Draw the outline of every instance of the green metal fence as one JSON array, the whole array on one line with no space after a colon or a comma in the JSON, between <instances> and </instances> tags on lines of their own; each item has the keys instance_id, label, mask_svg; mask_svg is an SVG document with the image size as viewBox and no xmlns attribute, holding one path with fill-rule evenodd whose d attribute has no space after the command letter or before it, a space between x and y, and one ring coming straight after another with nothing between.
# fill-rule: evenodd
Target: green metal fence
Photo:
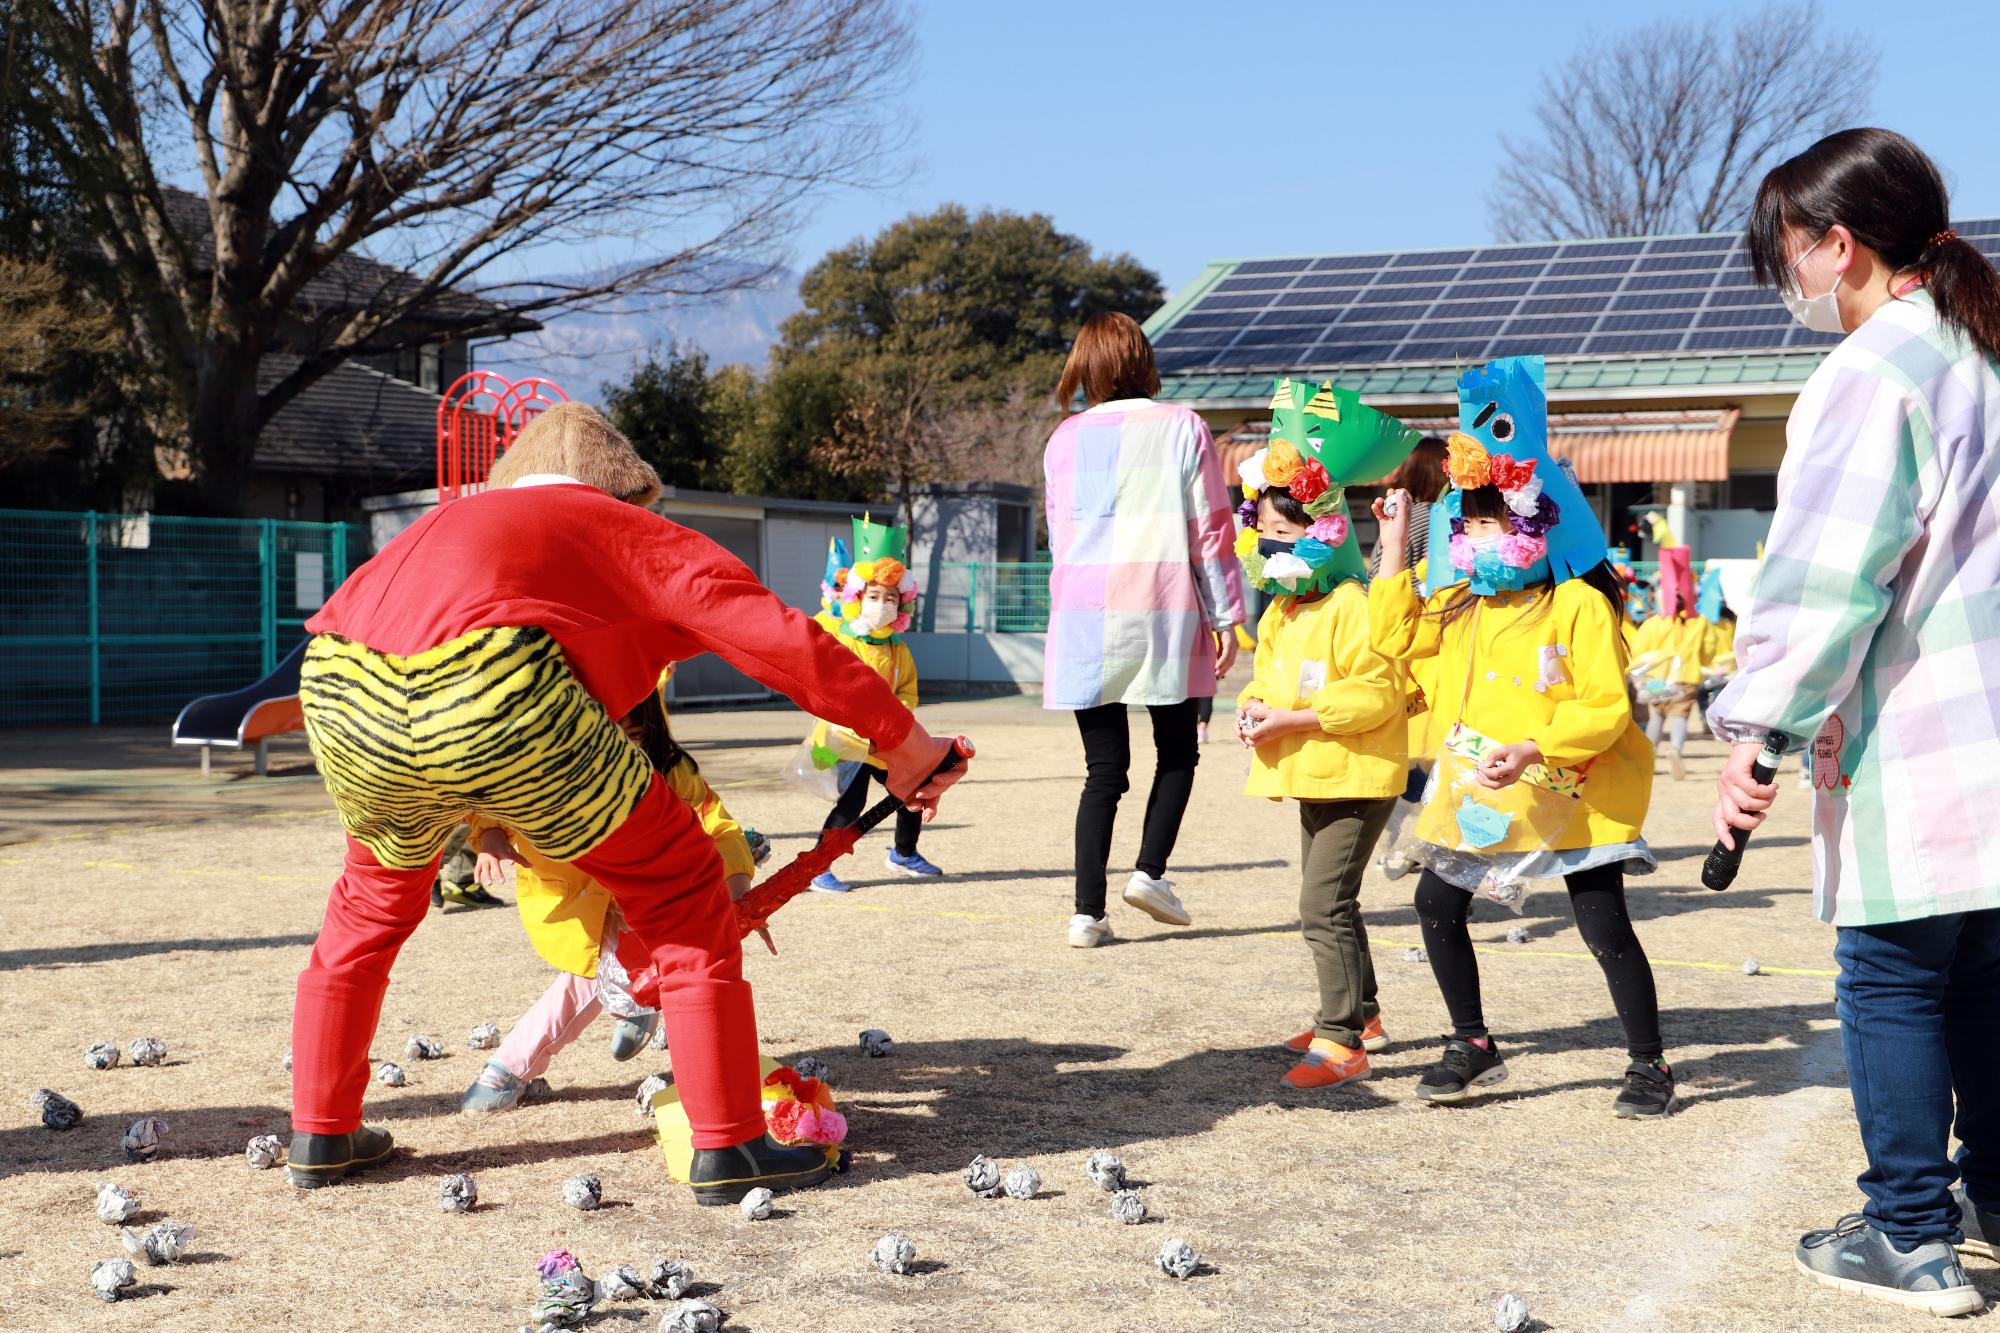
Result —
<instances>
[{"instance_id":1,"label":"green metal fence","mask_svg":"<svg viewBox=\"0 0 2000 1333\"><path fill-rule=\"evenodd\" d=\"M366 529L357 525L0 509L0 726L170 720L190 698L251 684L299 640L304 622L368 553Z\"/></svg>"},{"instance_id":2,"label":"green metal fence","mask_svg":"<svg viewBox=\"0 0 2000 1333\"><path fill-rule=\"evenodd\" d=\"M1040 633L1047 630L1049 611L1049 582L1052 564L1048 562L952 562L939 565L932 586L927 588L921 628L935 632Z\"/></svg>"}]
</instances>

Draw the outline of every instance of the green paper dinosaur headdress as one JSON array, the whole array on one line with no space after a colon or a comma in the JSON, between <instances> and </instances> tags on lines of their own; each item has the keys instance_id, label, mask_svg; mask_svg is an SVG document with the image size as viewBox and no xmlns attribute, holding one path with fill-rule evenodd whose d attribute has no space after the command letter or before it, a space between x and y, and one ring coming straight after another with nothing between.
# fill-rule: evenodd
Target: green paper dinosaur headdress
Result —
<instances>
[{"instance_id":1,"label":"green paper dinosaur headdress","mask_svg":"<svg viewBox=\"0 0 2000 1333\"><path fill-rule=\"evenodd\" d=\"M1376 481L1402 463L1422 437L1396 419L1362 404L1358 394L1323 381L1314 389L1304 381L1284 377L1274 384L1270 444L1239 467L1246 500L1254 502L1263 491L1282 487L1303 506L1313 523L1288 555L1260 556L1254 527L1246 527L1236 546L1247 577L1264 591L1297 595L1327 591L1343 580L1365 578L1365 566L1348 517L1345 486Z\"/></svg>"}]
</instances>

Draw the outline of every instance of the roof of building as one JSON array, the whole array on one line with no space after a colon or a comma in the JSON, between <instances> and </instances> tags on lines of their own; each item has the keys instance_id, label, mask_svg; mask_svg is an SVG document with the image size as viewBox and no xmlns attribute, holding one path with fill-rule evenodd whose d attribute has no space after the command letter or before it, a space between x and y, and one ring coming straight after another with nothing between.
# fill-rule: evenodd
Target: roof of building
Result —
<instances>
[{"instance_id":1,"label":"roof of building","mask_svg":"<svg viewBox=\"0 0 2000 1333\"><path fill-rule=\"evenodd\" d=\"M281 408L259 437L253 470L265 474L354 478L374 489L391 489L433 479L436 470L435 449L439 395L354 361L344 362ZM267 390L298 364L297 358L272 353L259 364L258 390Z\"/></svg>"},{"instance_id":2,"label":"roof of building","mask_svg":"<svg viewBox=\"0 0 2000 1333\"><path fill-rule=\"evenodd\" d=\"M1263 406L1274 374L1325 375L1379 403L1417 403L1453 398L1458 370L1501 355L1546 355L1551 399L1656 397L1719 389L1734 395L1795 391L1838 337L1810 332L1793 321L1772 292L1751 280L1741 232L1498 245L1468 248L1219 261L1147 321L1163 382L1161 397L1199 407ZM2000 261L2000 218L1956 222L1960 233Z\"/></svg>"},{"instance_id":3,"label":"roof of building","mask_svg":"<svg viewBox=\"0 0 2000 1333\"><path fill-rule=\"evenodd\" d=\"M417 276L349 249L304 284L298 304L302 314L360 309L381 296L404 293L419 283ZM213 262L214 244L206 199L192 192L165 185L162 190L166 211L176 227L193 243L196 261L205 268ZM428 299L422 312L444 321L461 322L486 319L502 309L497 303L469 294L447 289ZM543 327L537 321L514 315L488 331L505 334L533 332Z\"/></svg>"}]
</instances>

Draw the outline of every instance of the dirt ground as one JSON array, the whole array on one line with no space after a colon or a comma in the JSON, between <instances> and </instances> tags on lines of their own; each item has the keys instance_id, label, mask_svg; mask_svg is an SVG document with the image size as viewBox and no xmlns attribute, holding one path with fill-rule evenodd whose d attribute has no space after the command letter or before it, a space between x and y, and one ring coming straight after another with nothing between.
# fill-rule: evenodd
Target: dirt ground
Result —
<instances>
[{"instance_id":1,"label":"dirt ground","mask_svg":"<svg viewBox=\"0 0 2000 1333\"><path fill-rule=\"evenodd\" d=\"M1928 1320L1818 1289L1792 1272L1795 1236L1858 1206L1859 1153L1832 1010L1831 930L1810 920L1806 795L1792 787L1733 891L1714 895L1697 884L1719 747L1697 743L1685 785L1661 779L1647 831L1664 864L1631 895L1653 961L1685 1108L1665 1123L1620 1123L1609 1110L1625 1056L1603 983L1573 929L1559 887L1528 899L1526 944L1504 942L1511 915L1485 904L1475 913L1489 1013L1512 1070L1498 1094L1460 1109L1426 1108L1410 1096L1447 1023L1426 965L1401 959L1417 938L1409 886L1372 875L1363 893L1393 1046L1371 1082L1326 1094L1286 1090L1279 1042L1310 1020L1314 990L1296 923L1296 813L1239 796L1246 760L1231 744L1210 745L1173 869L1196 924L1167 929L1114 903L1117 944L1087 952L1064 947L1079 747L1069 719L1008 698L928 706L929 726L973 735L981 758L922 844L950 878L921 884L886 874L881 833L843 866L857 892L801 898L777 919L780 958L749 954L766 1054L822 1056L850 1123L855 1169L758 1223L695 1205L667 1179L631 1091L665 1056L613 1063L604 1023L555 1061L554 1101L479 1120L455 1112L483 1057L464 1048L472 1024L512 1021L549 980L509 909L432 914L397 965L374 1053L407 1065L408 1088L369 1088L370 1117L397 1133L400 1158L362 1181L307 1194L243 1163L248 1137L287 1131L290 1000L341 846L326 799L297 775L262 781L237 768L201 789L192 755L0 738L0 1071L0 1325L69 1329L514 1329L527 1319L539 1254L565 1246L592 1272L684 1255L735 1329L1485 1329L1496 1296L1513 1290L1551 1330L1927 1328ZM796 713L769 711L681 715L676 725L739 815L774 838L781 859L804 848L823 810L774 776L803 728ZM189 1263L143 1271L144 1299L106 1306L90 1298L89 1265L120 1250L91 1207L98 1180L129 1186L147 1210L200 1228ZM1047 1187L1034 1201L973 1199L958 1174L976 1153L1040 1169ZM1082 1168L1098 1149L1121 1153L1156 1219L1122 1227ZM87 1071L83 1046L153 1034L168 1043L165 1067ZM172 1127L161 1160L129 1166L117 1150L126 1123L156 1112ZM913 1237L921 1271L898 1279L869 1268L868 1247L891 1228ZM80 1127L52 1134L27 1106L35 1086L62 1090L86 1109ZM1187 1238L1208 1263L1193 1281L1170 1281L1150 1261L1167 1236ZM439 1179L462 1170L477 1176L481 1206L463 1217L437 1209ZM559 1202L561 1181L584 1170L602 1178L607 1207L584 1215ZM594 1327L651 1329L658 1306L601 1305ZM1130 866L1146 775L1138 774L1113 863ZM447 1041L441 1062L403 1061L403 1040L421 1030ZM862 1059L853 1039L866 1026L894 1034L893 1056ZM1974 1280L2000 1297L2000 1273L1974 1260Z\"/></svg>"}]
</instances>

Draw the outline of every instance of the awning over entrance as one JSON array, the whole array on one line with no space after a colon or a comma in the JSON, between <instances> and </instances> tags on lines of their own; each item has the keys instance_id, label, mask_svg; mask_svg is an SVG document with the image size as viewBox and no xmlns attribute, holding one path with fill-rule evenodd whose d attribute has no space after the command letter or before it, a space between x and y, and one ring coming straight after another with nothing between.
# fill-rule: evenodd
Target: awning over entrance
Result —
<instances>
[{"instance_id":1,"label":"awning over entrance","mask_svg":"<svg viewBox=\"0 0 2000 1333\"><path fill-rule=\"evenodd\" d=\"M1570 461L1581 483L1668 483L1727 480L1730 439L1741 413L1735 408L1712 410L1612 413L1556 413L1550 417L1551 453ZM1258 421L1238 425L1216 441L1226 481L1235 485L1238 465L1267 444L1269 422ZM1456 417L1409 418L1408 425L1424 433L1445 436L1457 427Z\"/></svg>"}]
</instances>

